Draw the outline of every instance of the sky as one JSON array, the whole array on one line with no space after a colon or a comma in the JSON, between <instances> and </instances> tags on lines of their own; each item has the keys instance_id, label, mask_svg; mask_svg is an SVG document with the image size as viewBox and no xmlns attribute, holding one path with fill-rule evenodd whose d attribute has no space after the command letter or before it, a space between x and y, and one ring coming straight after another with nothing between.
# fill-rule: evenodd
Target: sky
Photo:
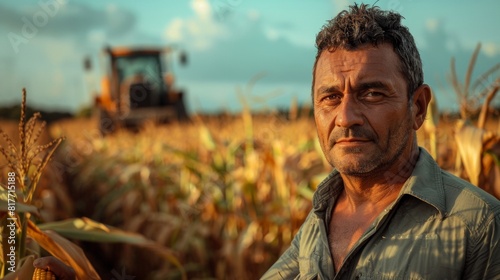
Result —
<instances>
[{"instance_id":1,"label":"sky","mask_svg":"<svg viewBox=\"0 0 500 280\"><path fill-rule=\"evenodd\" d=\"M0 107L20 102L22 88L27 87L29 104L40 109L76 112L81 108L92 104L94 93L99 91L101 77L103 73L99 55L104 46L173 46L189 54L187 66L173 65L177 86L185 91L188 112L239 111L244 103L256 110L264 110L278 107L287 108L295 98L302 104L310 103L310 88L315 52L315 36L326 22L355 1L345 0L293 0L283 1L245 0L104 1L76 0L0 1ZM457 100L449 81L451 57L455 58L459 78L464 76L471 54L479 41L482 46L475 70L475 77L500 62L500 37L497 32L500 25L500 0L469 1L393 0L379 0L376 4L382 8L396 11L405 16L403 22L413 34L423 60L425 81L435 90L439 107L448 110L456 109ZM91 57L93 64L92 72L84 71L83 62L85 57Z\"/></svg>"}]
</instances>

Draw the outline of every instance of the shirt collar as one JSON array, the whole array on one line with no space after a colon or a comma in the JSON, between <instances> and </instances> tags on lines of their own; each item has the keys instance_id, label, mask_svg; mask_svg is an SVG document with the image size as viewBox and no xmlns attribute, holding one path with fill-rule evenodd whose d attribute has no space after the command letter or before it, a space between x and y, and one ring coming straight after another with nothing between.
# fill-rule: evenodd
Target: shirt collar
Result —
<instances>
[{"instance_id":1,"label":"shirt collar","mask_svg":"<svg viewBox=\"0 0 500 280\"><path fill-rule=\"evenodd\" d=\"M446 201L442 176L442 170L428 152L424 149L420 147L420 153L419 158L411 175L407 180L402 189L399 196L407 194L412 196L435 207L439 212L442 218L444 218L446 214Z\"/></svg>"},{"instance_id":2,"label":"shirt collar","mask_svg":"<svg viewBox=\"0 0 500 280\"><path fill-rule=\"evenodd\" d=\"M330 204L334 204L336 199L343 189L343 181L338 171L335 168L318 186L313 196L313 200L312 202L313 206L313 210L316 214L320 216L325 215L325 212Z\"/></svg>"},{"instance_id":3,"label":"shirt collar","mask_svg":"<svg viewBox=\"0 0 500 280\"><path fill-rule=\"evenodd\" d=\"M425 149L419 147L420 154L412 173L403 186L397 199L398 202L403 195L410 195L436 208L443 219L446 214L446 202L443 183L441 173L441 169ZM343 182L339 172L334 169L318 186L313 197L313 212L324 215L329 204L333 203L343 189Z\"/></svg>"}]
</instances>

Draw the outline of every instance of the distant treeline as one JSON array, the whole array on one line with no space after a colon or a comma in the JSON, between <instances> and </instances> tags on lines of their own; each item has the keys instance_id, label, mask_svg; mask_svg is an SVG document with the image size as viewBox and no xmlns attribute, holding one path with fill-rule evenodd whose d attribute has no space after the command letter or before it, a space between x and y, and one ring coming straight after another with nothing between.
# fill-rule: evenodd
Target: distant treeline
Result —
<instances>
[{"instance_id":1,"label":"distant treeline","mask_svg":"<svg viewBox=\"0 0 500 280\"><path fill-rule=\"evenodd\" d=\"M48 111L41 110L27 106L26 110L27 118L31 117L35 112L40 112L41 116L41 119L49 123L63 119L72 118L74 115L68 112ZM0 107L0 119L9 120L13 120L18 121L20 117L20 105L11 105L13 106Z\"/></svg>"},{"instance_id":2,"label":"distant treeline","mask_svg":"<svg viewBox=\"0 0 500 280\"><path fill-rule=\"evenodd\" d=\"M47 111L34 108L27 106L27 118L31 117L36 112L41 112L41 119L49 123L51 123L62 119L88 117L92 116L93 112L93 108L89 107L82 108L77 112L73 114L69 112L57 111ZM285 119L306 118L313 118L313 109L308 105L299 105L294 108L275 108L274 110L261 112L257 111L251 113L256 117L264 117L267 115L277 115ZM12 105L10 106L0 107L0 119L18 121L20 117L20 105ZM215 118L237 117L242 113L231 113L224 111L219 112L203 113L199 112L194 114L200 117ZM457 112L447 112L445 111L440 114L443 119L456 119L460 118L460 114ZM500 117L500 107L494 107L489 109L489 117L496 118ZM476 120L480 112L477 112L471 115L471 119Z\"/></svg>"}]
</instances>

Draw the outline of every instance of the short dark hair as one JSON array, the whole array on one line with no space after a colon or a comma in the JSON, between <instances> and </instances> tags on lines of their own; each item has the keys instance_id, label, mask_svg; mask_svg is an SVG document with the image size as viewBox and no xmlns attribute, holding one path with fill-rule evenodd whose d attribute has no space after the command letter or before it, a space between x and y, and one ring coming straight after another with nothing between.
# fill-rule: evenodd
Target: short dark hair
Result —
<instances>
[{"instance_id":1,"label":"short dark hair","mask_svg":"<svg viewBox=\"0 0 500 280\"><path fill-rule=\"evenodd\" d=\"M423 84L423 76L422 65L419 53L413 38L407 27L401 24L402 16L398 13L390 11L383 11L379 7L375 6L370 7L365 4L358 5L354 4L349 11L344 10L322 27L321 31L317 34L316 41L317 52L313 69L313 81L312 88L314 91L315 74L317 63L320 56L324 50L333 51L339 48L350 50L355 50L367 44L371 44L377 46L382 43L391 43L400 60L400 69L407 83L408 96L409 102L415 90Z\"/></svg>"}]
</instances>

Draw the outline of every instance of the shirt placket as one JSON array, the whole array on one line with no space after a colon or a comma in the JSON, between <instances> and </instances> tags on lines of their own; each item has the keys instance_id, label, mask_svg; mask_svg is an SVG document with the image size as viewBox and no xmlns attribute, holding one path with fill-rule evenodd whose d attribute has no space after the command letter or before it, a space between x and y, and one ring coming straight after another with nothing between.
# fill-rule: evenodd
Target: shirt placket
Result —
<instances>
[{"instance_id":1,"label":"shirt placket","mask_svg":"<svg viewBox=\"0 0 500 280\"><path fill-rule=\"evenodd\" d=\"M398 197L397 201L387 207L365 232L355 245L350 251L344 261L340 269L336 275L335 274L334 280L339 279L345 279L344 277L350 275L355 268L355 266L352 266L352 263L355 258L361 251L364 246L376 233L381 231L388 223L390 219L394 212L392 210L397 203L401 199ZM353 278L358 280L358 277Z\"/></svg>"}]
</instances>

